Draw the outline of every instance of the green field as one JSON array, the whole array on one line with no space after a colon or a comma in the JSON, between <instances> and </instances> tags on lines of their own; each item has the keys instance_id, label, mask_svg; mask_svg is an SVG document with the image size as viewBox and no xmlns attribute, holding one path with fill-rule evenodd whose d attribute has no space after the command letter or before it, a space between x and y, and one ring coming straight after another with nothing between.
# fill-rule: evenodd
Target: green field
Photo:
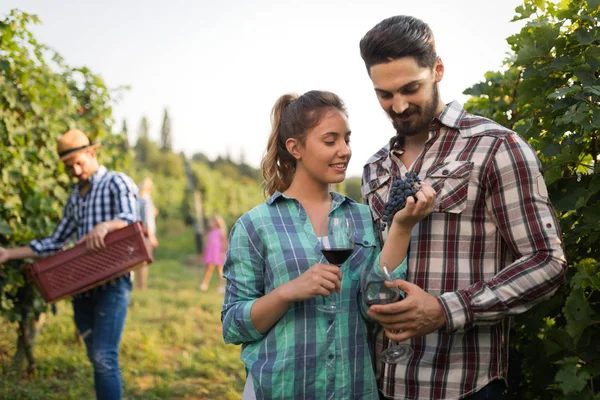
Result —
<instances>
[{"instance_id":1,"label":"green field","mask_svg":"<svg viewBox=\"0 0 600 400\"><path fill-rule=\"evenodd\" d=\"M220 320L222 294L216 294L217 276L213 276L211 289L207 292L199 292L198 288L203 271L193 254L193 237L191 231L161 239L155 263L150 266L148 291L133 291L120 352L125 399L240 399L244 383L244 369L239 357L240 347L223 344ZM38 370L36 376L19 379L7 373L16 343L16 326L3 321L0 325L0 399L94 399L92 369L85 353L85 346L75 341L71 302L65 300L59 302L57 315L48 313L39 335L35 349Z\"/></svg>"}]
</instances>

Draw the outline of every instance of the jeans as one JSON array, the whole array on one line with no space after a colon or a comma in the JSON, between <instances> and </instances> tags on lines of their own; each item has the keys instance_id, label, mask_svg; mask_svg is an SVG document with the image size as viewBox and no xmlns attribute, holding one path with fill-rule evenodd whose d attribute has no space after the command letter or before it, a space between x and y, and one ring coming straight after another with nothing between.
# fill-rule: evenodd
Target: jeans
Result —
<instances>
[{"instance_id":1,"label":"jeans","mask_svg":"<svg viewBox=\"0 0 600 400\"><path fill-rule=\"evenodd\" d=\"M506 387L504 380L494 380L477 392L471 395L464 398L463 400L504 400L505 398L504 392Z\"/></svg>"},{"instance_id":2,"label":"jeans","mask_svg":"<svg viewBox=\"0 0 600 400\"><path fill-rule=\"evenodd\" d=\"M130 298L132 284L129 276L108 283L102 288L97 290L90 295L79 296L73 299L74 318L77 328L85 343L88 357L93 366L96 396L97 400L120 400L122 396L122 380L118 357L120 342L123 330Z\"/></svg>"}]
</instances>

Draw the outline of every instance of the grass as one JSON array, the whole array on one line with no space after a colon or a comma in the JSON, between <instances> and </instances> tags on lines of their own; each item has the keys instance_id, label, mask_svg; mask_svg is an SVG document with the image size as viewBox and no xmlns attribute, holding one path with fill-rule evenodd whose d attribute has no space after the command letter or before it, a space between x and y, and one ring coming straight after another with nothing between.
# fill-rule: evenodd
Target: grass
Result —
<instances>
[{"instance_id":1,"label":"grass","mask_svg":"<svg viewBox=\"0 0 600 400\"><path fill-rule=\"evenodd\" d=\"M245 379L244 369L239 357L240 347L223 344L220 320L222 295L216 293L217 275L215 271L209 292L200 292L198 288L203 272L194 255L193 233L188 230L161 239L154 264L150 266L148 291L133 290L121 346L120 360L124 383L124 399L240 399ZM73 317L70 300L57 303L58 311L56 315L48 314L39 334L34 352L38 365L37 375L21 379L7 373L16 345L16 326L5 321L0 324L0 399L94 399L92 369L85 353L85 346L75 341Z\"/></svg>"}]
</instances>

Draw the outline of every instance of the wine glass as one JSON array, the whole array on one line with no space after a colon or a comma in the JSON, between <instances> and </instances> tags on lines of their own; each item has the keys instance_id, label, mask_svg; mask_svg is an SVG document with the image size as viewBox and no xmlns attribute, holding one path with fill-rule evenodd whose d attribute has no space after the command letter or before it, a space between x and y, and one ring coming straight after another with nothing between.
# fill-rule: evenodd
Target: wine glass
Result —
<instances>
[{"instance_id":1,"label":"wine glass","mask_svg":"<svg viewBox=\"0 0 600 400\"><path fill-rule=\"evenodd\" d=\"M402 300L404 294L396 287L387 287L384 282L393 280L388 271L388 265L384 262L382 267L375 265L371 267L366 267L362 269L360 279L362 296L365 302L369 306L379 304L387 304ZM395 364L411 357L414 352L409 344L395 343L380 353L380 359L384 362L390 364Z\"/></svg>"},{"instance_id":2,"label":"wine glass","mask_svg":"<svg viewBox=\"0 0 600 400\"><path fill-rule=\"evenodd\" d=\"M354 234L354 225L352 219L341 217L327 217L323 229L323 233L320 239L321 252L330 264L340 267L350 256L353 252L354 242L353 238ZM338 313L347 311L339 304L338 295L336 292L332 292L328 298L328 303L317 307L318 310L329 313Z\"/></svg>"}]
</instances>

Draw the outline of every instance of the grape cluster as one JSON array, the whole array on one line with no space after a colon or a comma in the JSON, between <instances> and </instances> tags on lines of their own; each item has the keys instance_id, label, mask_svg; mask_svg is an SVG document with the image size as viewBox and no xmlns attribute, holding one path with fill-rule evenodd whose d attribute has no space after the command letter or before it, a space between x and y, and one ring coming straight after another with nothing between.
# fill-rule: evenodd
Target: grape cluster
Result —
<instances>
[{"instance_id":1,"label":"grape cluster","mask_svg":"<svg viewBox=\"0 0 600 400\"><path fill-rule=\"evenodd\" d=\"M385 225L391 223L395 214L404 208L407 200L409 196L413 196L417 200L414 196L419 190L421 186L421 181L416 172L406 172L406 179L402 180L402 179L394 181L390 190L388 200L384 205L382 221L380 228L381 232L385 230Z\"/></svg>"}]
</instances>

